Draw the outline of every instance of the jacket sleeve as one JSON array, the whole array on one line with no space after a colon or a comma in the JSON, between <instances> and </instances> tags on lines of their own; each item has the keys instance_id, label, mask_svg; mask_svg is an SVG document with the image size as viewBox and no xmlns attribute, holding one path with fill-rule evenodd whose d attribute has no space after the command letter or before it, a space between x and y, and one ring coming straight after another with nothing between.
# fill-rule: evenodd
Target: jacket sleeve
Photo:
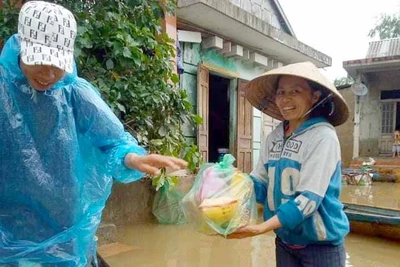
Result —
<instances>
[{"instance_id":1,"label":"jacket sleeve","mask_svg":"<svg viewBox=\"0 0 400 267\"><path fill-rule=\"evenodd\" d=\"M117 181L125 183L136 181L143 177L143 173L127 168L124 163L125 156L129 153L135 153L139 155L146 155L145 149L138 145L137 140L131 135L125 131L122 124L109 107L103 100L95 87L84 79L79 78L74 85L72 96L73 108L78 132L86 136L94 146L99 148L102 153L106 155L106 169Z\"/></svg>"},{"instance_id":2,"label":"jacket sleeve","mask_svg":"<svg viewBox=\"0 0 400 267\"><path fill-rule=\"evenodd\" d=\"M250 173L250 176L253 181L256 195L256 199L258 203L264 205L266 201L267 193L267 189L268 187L266 179L267 179L267 175L268 151L268 142L269 138L267 136L267 138L263 143L262 141L258 162L255 169Z\"/></svg>"},{"instance_id":3,"label":"jacket sleeve","mask_svg":"<svg viewBox=\"0 0 400 267\"><path fill-rule=\"evenodd\" d=\"M329 185L332 179L336 175L340 175L340 165L341 161L340 154L340 146L336 135L328 135L324 136L320 136L310 141L310 146L304 151L304 159L301 164L299 183L296 192L297 197L293 200L290 200L278 208L277 215L284 229L285 228L291 230L298 226L304 220L313 214L317 210L327 191Z\"/></svg>"}]
</instances>

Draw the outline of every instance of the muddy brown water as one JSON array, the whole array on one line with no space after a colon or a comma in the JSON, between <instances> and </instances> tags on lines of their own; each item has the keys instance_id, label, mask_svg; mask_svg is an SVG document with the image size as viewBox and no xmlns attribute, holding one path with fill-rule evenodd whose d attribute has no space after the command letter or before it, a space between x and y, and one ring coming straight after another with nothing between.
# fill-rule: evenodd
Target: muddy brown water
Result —
<instances>
[{"instance_id":1,"label":"muddy brown water","mask_svg":"<svg viewBox=\"0 0 400 267\"><path fill-rule=\"evenodd\" d=\"M128 246L128 252L121 253L105 258L112 267L132 266L155 267L219 267L223 266L242 267L275 267L275 248L274 241L275 235L271 233L243 240L227 240L220 237L204 235L196 232L188 225L174 226L151 224L125 226L118 229L118 242ZM346 239L345 243L348 256L347 266L364 267L400 267L400 243L392 242L383 239L351 234ZM400 184L387 184L381 183L370 187L350 186L343 186L342 199L354 203L383 206L400 209Z\"/></svg>"},{"instance_id":2,"label":"muddy brown water","mask_svg":"<svg viewBox=\"0 0 400 267\"><path fill-rule=\"evenodd\" d=\"M380 183L376 182L369 186L361 186L347 185L342 187L342 192L341 199L346 202L360 204L370 205L375 206L392 208L400 210L400 183Z\"/></svg>"}]
</instances>

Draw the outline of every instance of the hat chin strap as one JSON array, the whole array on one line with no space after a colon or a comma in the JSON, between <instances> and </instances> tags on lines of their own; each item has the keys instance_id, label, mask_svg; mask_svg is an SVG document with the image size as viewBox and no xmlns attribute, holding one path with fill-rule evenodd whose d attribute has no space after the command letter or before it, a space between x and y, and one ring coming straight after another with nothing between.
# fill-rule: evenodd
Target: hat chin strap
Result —
<instances>
[{"instance_id":1,"label":"hat chin strap","mask_svg":"<svg viewBox=\"0 0 400 267\"><path fill-rule=\"evenodd\" d=\"M321 105L325 103L331 98L332 98L332 94L330 94L325 97L325 98L321 100L316 104L300 118L303 118L307 116L316 108ZM329 114L330 117L333 113L335 108L333 101L332 103L331 110Z\"/></svg>"}]
</instances>

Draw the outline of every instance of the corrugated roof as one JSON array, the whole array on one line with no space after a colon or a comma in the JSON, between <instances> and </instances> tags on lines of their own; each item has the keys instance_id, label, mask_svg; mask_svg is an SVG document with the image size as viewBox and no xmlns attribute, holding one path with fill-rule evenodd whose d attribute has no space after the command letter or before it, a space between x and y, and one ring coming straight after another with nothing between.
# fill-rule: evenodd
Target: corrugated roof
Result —
<instances>
[{"instance_id":1,"label":"corrugated roof","mask_svg":"<svg viewBox=\"0 0 400 267\"><path fill-rule=\"evenodd\" d=\"M387 39L378 41L371 42L369 43L369 47L366 58L370 58L385 57L399 56L400 54L400 38L395 38L391 39Z\"/></svg>"}]
</instances>

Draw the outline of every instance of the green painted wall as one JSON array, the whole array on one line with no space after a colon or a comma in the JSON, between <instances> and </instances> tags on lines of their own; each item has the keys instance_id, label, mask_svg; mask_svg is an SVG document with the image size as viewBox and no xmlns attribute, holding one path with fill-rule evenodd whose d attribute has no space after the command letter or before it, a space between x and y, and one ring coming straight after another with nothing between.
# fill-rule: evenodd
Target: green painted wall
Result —
<instances>
[{"instance_id":1,"label":"green painted wall","mask_svg":"<svg viewBox=\"0 0 400 267\"><path fill-rule=\"evenodd\" d=\"M230 110L232 114L230 114L230 118L229 127L232 129L236 129L237 127L237 103L238 91L237 93L238 80L236 79L231 79L230 86L229 84L230 104ZM230 138L229 148L232 152L234 150L236 145L234 141L236 140L237 135L237 131L235 130L231 130L229 133L229 140Z\"/></svg>"},{"instance_id":2,"label":"green painted wall","mask_svg":"<svg viewBox=\"0 0 400 267\"><path fill-rule=\"evenodd\" d=\"M212 50L207 50L203 55L202 53L201 60L204 62L225 70L230 71L237 74L239 78L246 80L250 80L264 73L265 72L263 69L256 67L251 63L238 60L231 58L227 58L222 55L216 51Z\"/></svg>"},{"instance_id":3,"label":"green painted wall","mask_svg":"<svg viewBox=\"0 0 400 267\"><path fill-rule=\"evenodd\" d=\"M197 89L195 90L192 88L197 88L197 74L187 73L185 70L185 74L181 75L182 82L181 84L182 88L186 89L187 91L189 100L193 106L194 111L198 110L197 109ZM194 126L192 125L187 124L185 125L184 126L184 133L186 137L192 138L196 138L196 130Z\"/></svg>"},{"instance_id":4,"label":"green painted wall","mask_svg":"<svg viewBox=\"0 0 400 267\"><path fill-rule=\"evenodd\" d=\"M246 80L250 80L264 73L263 69L257 67L251 63L245 62L231 58L224 57L222 54L214 50L209 50L203 51L200 44L184 43L181 46L183 50L184 74L181 75L181 84L182 88L186 89L188 93L190 101L196 109L197 101L197 65L202 62L207 65L213 67L212 71L221 72L230 74L232 80L231 85L231 89L234 85L235 89L237 85L236 79L238 78ZM253 165L257 163L259 155L259 151L261 143L262 119L261 113L257 110L253 108ZM185 126L185 134L189 140L196 140L196 131L193 127ZM233 118L230 124L236 125L236 119L232 116ZM231 138L234 136L231 133Z\"/></svg>"}]
</instances>

